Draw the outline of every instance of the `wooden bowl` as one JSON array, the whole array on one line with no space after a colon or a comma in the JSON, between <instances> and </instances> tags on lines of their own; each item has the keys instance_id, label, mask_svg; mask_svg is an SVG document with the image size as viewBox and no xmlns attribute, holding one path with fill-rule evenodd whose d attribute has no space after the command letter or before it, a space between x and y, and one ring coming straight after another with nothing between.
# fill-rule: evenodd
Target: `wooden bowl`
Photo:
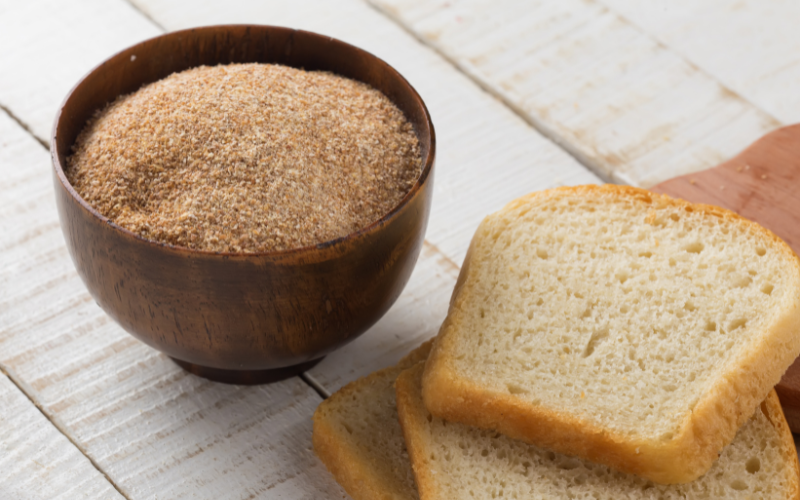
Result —
<instances>
[{"instance_id":1,"label":"wooden bowl","mask_svg":"<svg viewBox=\"0 0 800 500\"><path fill-rule=\"evenodd\" d=\"M111 57L84 77L67 96L56 117L51 143L56 198L62 229L76 269L99 306L133 336L168 355L189 371L216 380L234 383L261 383L296 374L333 350L349 342L373 325L396 300L409 278L422 245L431 203L435 140L434 130L427 108L412 86L386 62L349 44L313 33L278 27L230 24L179 31L144 41ZM64 168L73 143L93 113L118 97L171 74L197 66L249 62L276 63L308 70L324 70L367 83L381 91L402 110L412 124L420 142L423 161L420 177L398 206L376 222L348 236L313 246L277 252L248 254L198 251L147 240L107 220L80 197L66 179Z\"/></svg>"}]
</instances>

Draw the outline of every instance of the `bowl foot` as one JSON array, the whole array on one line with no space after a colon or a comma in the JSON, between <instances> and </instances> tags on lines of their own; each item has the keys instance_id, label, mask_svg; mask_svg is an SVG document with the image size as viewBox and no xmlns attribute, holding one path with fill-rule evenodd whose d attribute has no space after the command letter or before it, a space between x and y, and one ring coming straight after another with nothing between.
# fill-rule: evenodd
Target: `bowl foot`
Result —
<instances>
[{"instance_id":1,"label":"bowl foot","mask_svg":"<svg viewBox=\"0 0 800 500\"><path fill-rule=\"evenodd\" d=\"M311 368L321 361L324 358L320 358L295 365L275 369L253 370L231 370L208 367L194 364L173 358L170 358L177 364L185 370L195 375L217 382L229 384L246 385L255 385L276 382L295 376Z\"/></svg>"}]
</instances>

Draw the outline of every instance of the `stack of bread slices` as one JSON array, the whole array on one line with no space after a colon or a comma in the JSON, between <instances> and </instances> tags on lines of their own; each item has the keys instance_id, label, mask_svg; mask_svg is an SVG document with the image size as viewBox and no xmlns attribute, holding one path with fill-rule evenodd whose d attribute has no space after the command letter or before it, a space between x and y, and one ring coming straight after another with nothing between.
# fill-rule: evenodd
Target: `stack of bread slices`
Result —
<instances>
[{"instance_id":1,"label":"stack of bread slices","mask_svg":"<svg viewBox=\"0 0 800 500\"><path fill-rule=\"evenodd\" d=\"M638 189L618 186L585 186L538 192L516 200L483 221L476 232L453 294L448 315L437 337L418 348L398 364L351 383L322 403L314 416L314 447L319 457L353 499L717 499L798 499L800 492L797 452L773 387L800 352L800 261L788 246L769 231L721 208L687 203Z\"/></svg>"}]
</instances>

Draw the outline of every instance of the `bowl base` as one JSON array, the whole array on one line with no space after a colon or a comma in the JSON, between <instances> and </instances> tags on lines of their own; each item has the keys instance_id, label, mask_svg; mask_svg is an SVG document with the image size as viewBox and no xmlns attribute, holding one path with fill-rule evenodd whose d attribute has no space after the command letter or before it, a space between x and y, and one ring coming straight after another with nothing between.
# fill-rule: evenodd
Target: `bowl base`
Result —
<instances>
[{"instance_id":1,"label":"bowl base","mask_svg":"<svg viewBox=\"0 0 800 500\"><path fill-rule=\"evenodd\" d=\"M272 383L287 379L297 375L311 368L320 362L324 357L291 366L273 369L255 370L232 370L209 367L194 364L173 358L170 358L183 369L195 375L217 382L229 384L244 385L254 385Z\"/></svg>"}]
</instances>

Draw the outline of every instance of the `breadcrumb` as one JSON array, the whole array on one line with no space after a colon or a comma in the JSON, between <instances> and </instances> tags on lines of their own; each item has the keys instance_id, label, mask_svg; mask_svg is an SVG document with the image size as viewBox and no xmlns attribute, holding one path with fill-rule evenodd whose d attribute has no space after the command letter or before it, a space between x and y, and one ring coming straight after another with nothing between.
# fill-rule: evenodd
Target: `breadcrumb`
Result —
<instances>
[{"instance_id":1,"label":"breadcrumb","mask_svg":"<svg viewBox=\"0 0 800 500\"><path fill-rule=\"evenodd\" d=\"M420 148L411 124L389 99L368 85L326 72L309 72L279 65L236 64L227 66L201 67L174 74L113 102L91 119L79 136L68 159L67 178L84 200L113 222L148 239L193 249L224 252L268 252L309 246L341 237L373 223L394 208L417 180L420 169Z\"/></svg>"}]
</instances>

